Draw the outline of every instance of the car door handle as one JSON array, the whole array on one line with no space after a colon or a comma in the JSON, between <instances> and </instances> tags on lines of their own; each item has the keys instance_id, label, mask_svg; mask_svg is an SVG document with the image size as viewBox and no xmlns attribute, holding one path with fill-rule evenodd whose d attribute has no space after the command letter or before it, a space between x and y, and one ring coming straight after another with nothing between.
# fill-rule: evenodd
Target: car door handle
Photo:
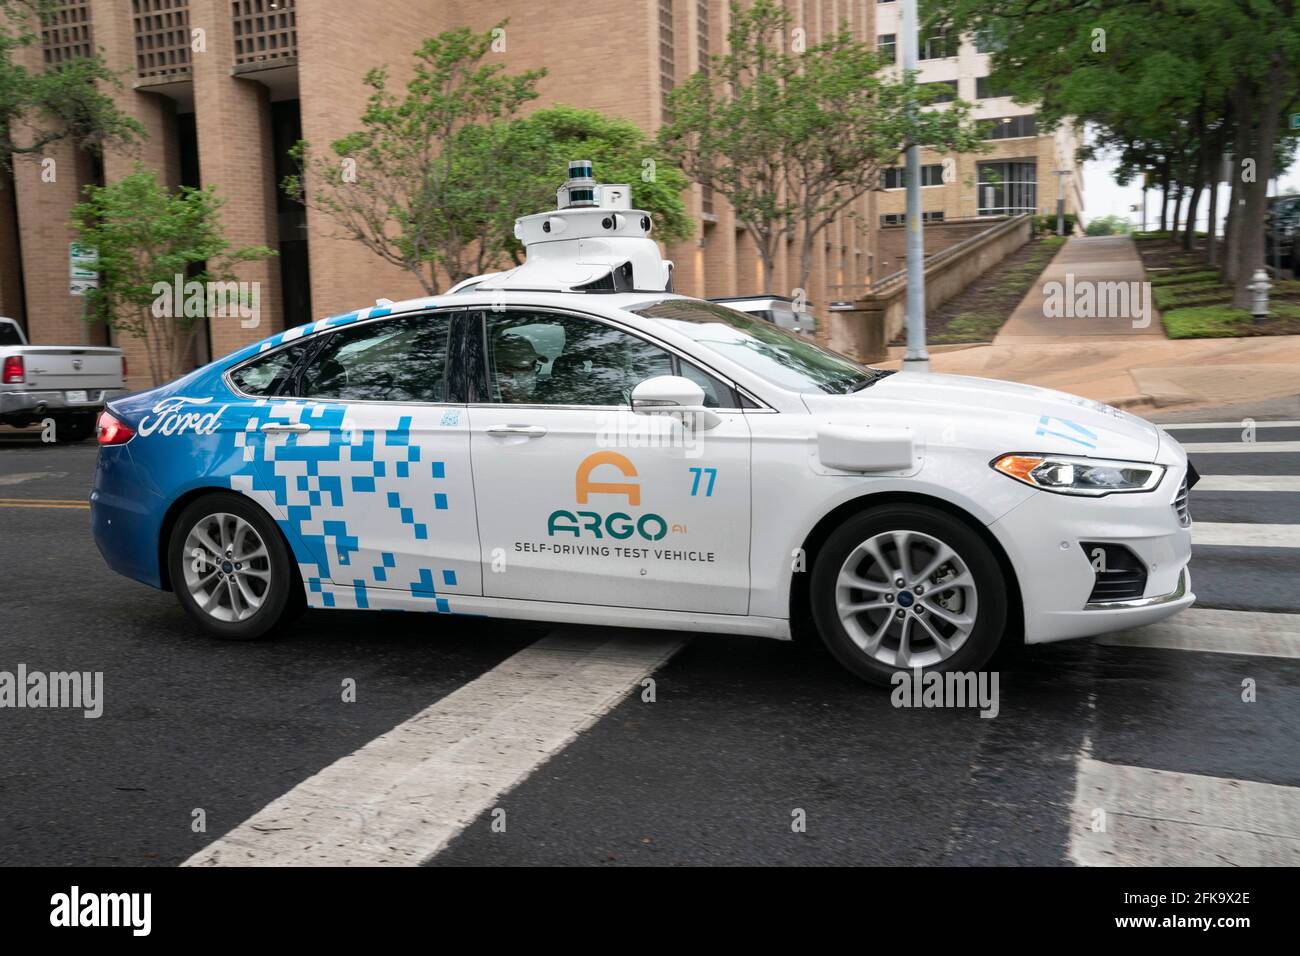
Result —
<instances>
[{"instance_id":1,"label":"car door handle","mask_svg":"<svg viewBox=\"0 0 1300 956\"><path fill-rule=\"evenodd\" d=\"M488 435L497 436L524 436L532 438L544 436L547 432L546 427L535 425L498 424L487 426L485 430Z\"/></svg>"},{"instance_id":2,"label":"car door handle","mask_svg":"<svg viewBox=\"0 0 1300 956\"><path fill-rule=\"evenodd\" d=\"M262 432L280 432L301 433L306 432L311 430L311 425L304 423L273 423L265 423L261 428Z\"/></svg>"}]
</instances>

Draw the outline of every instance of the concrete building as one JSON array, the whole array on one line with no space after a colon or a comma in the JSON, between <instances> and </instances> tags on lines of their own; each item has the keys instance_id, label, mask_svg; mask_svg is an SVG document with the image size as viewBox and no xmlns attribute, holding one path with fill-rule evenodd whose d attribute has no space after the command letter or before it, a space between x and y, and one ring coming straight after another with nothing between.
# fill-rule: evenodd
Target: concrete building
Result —
<instances>
[{"instance_id":1,"label":"concrete building","mask_svg":"<svg viewBox=\"0 0 1300 956\"><path fill-rule=\"evenodd\" d=\"M100 161L63 143L47 151L56 174L39 158L19 158L0 190L0 312L21 320L34 342L106 342L112 334L81 322L81 300L68 292L69 212L85 185L117 179L142 163L171 185L218 186L228 238L236 245L268 245L278 257L239 268L239 279L260 284L261 322L245 329L236 317L214 319L200 336L194 360L203 361L290 325L368 303L379 296L398 299L422 294L415 278L344 238L329 219L287 198L277 185L293 169L287 151L301 137L321 148L356 128L368 93L361 79L374 66L388 66L394 89L406 82L414 50L423 38L462 24L483 31L508 18L502 57L508 70L547 67L534 109L560 102L625 117L652 133L663 120L666 93L723 49L728 26L727 0L614 0L582 10L580 43L562 6L502 0L62 0L42 31L43 43L24 52L33 68L97 49L124 82L113 94L120 108L143 124L150 136L134 150L109 150ZM999 142L990 156L956 157L958 182L927 190L926 209L951 219L1054 206L1055 168L1072 165L1073 145L1057 138L1028 135ZM758 289L759 256L724 201L694 185L685 197L696 235L666 251L676 263L676 288L691 294L722 296L764 291L793 295L797 245L777 261L770 290ZM818 246L807 296L821 312L829 300L847 298L897 267L881 218L902 213L903 197L890 189L863 197ZM897 4L867 0L792 0L787 4L811 45L845 22L856 37L870 43L894 30ZM962 97L974 100L984 57L963 44L954 56L927 60L927 79L956 80ZM149 384L140 345L123 336L136 388ZM1015 117L1031 112L1004 99L981 100L981 115ZM973 183L994 160L1005 162L1003 181L986 196Z\"/></svg>"},{"instance_id":2,"label":"concrete building","mask_svg":"<svg viewBox=\"0 0 1300 956\"><path fill-rule=\"evenodd\" d=\"M986 128L986 153L948 155L922 150L922 214L927 224L964 222L983 217L1033 213L1055 216L1058 197L1064 191L1066 213L1077 214L1083 210L1082 171L1076 168L1077 135L1065 125L1054 131L1039 130L1033 106L1021 105L999 91L990 78L992 49L980 38L962 37L934 31L918 37L919 81L936 86L938 103L957 98L973 105L972 116ZM879 196L877 225L882 231L877 243L876 279L904 267L905 243L902 230L906 203L902 168L885 171ZM901 2L881 0L875 4L875 30L877 49L901 73ZM944 235L957 241L967 229L945 228Z\"/></svg>"}]
</instances>

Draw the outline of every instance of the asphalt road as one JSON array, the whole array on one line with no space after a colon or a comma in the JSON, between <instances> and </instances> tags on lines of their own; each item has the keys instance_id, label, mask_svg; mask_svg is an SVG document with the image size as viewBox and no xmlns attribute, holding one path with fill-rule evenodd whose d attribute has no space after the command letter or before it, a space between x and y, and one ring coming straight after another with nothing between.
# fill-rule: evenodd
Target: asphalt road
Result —
<instances>
[{"instance_id":1,"label":"asphalt road","mask_svg":"<svg viewBox=\"0 0 1300 956\"><path fill-rule=\"evenodd\" d=\"M639 682L544 747L554 756L524 761L516 778L439 839L411 844L436 848L431 865L588 864L939 864L1016 863L1127 862L1154 861L1230 862L1194 829L1175 847L1116 825L1100 851L1079 830L1094 803L1149 831L1127 773L1147 786L1230 788L1267 795L1265 817L1238 820L1234 845L1264 838L1284 862L1300 850L1300 761L1294 728L1300 723L1300 659L1254 644L1247 631L1229 630L1215 651L1088 641L1025 649L1000 663L1000 713L984 720L973 709L895 709L887 692L863 687L819 651L759 639L682 635L683 646L653 673L655 700L647 703ZM289 634L270 642L226 645L197 634L172 598L109 572L90 539L88 510L41 503L86 500L96 453L93 444L58 448L12 432L0 436L0 669L103 671L104 716L92 720L73 710L0 708L0 864L180 864L285 795L320 791L310 778L421 719L472 722L460 701L557 631L549 626L426 615L308 612ZM1300 615L1300 547L1196 546L1192 572L1199 607ZM1191 496L1197 522L1300 526L1300 491L1196 491ZM1192 453L1201 475L1298 476L1300 452ZM1238 441L1239 426L1173 432L1184 443ZM511 732L501 732L472 764L475 772L510 755ZM352 790L336 795L339 813L366 799L366 775L350 774ZM1167 799L1152 798L1174 830L1192 826ZM1262 429L1259 441L1298 441L1296 428ZM1290 632L1298 618L1268 618L1262 633ZM609 634L565 627L578 640L600 644ZM341 687L356 681L356 702L344 702ZM1243 681L1256 689L1255 702L1243 702ZM1206 411L1200 421L1232 420Z\"/></svg>"}]
</instances>

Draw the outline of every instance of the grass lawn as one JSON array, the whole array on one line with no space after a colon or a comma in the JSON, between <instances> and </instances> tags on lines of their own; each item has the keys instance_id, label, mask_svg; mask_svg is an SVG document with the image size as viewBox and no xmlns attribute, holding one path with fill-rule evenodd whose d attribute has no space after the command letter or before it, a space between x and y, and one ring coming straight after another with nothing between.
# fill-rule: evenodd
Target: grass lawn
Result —
<instances>
[{"instance_id":1,"label":"grass lawn","mask_svg":"<svg viewBox=\"0 0 1300 956\"><path fill-rule=\"evenodd\" d=\"M933 345L990 342L1033 285L1067 238L1050 236L1031 240L992 270L927 318L927 342Z\"/></svg>"},{"instance_id":2,"label":"grass lawn","mask_svg":"<svg viewBox=\"0 0 1300 956\"><path fill-rule=\"evenodd\" d=\"M1248 311L1232 307L1233 293L1216 271L1207 269L1201 252L1183 250L1179 242L1163 234L1139 234L1136 245L1146 267L1155 305L1160 311L1166 333L1171 338L1237 337L1300 334L1300 282L1292 279L1274 279L1270 295L1271 316L1256 320Z\"/></svg>"}]
</instances>

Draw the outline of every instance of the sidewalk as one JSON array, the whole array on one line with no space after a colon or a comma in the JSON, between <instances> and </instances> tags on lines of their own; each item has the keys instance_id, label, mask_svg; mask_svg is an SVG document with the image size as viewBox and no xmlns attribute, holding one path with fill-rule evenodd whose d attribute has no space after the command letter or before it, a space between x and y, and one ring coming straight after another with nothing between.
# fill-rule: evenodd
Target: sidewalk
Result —
<instances>
[{"instance_id":1,"label":"sidewalk","mask_svg":"<svg viewBox=\"0 0 1300 956\"><path fill-rule=\"evenodd\" d=\"M931 352L932 371L1017 381L1057 389L1127 408L1186 408L1266 400L1300 394L1300 336L1267 336L1227 339L1168 340L1153 306L1150 326L1135 329L1131 318L1083 318L1047 317L1044 284L1054 281L1065 283L1070 273L1074 282L1142 282L1143 268L1132 241L1126 237L1078 237L1068 240L989 346L953 347ZM898 368L903 350L891 349L891 359L880 366Z\"/></svg>"}]
</instances>

